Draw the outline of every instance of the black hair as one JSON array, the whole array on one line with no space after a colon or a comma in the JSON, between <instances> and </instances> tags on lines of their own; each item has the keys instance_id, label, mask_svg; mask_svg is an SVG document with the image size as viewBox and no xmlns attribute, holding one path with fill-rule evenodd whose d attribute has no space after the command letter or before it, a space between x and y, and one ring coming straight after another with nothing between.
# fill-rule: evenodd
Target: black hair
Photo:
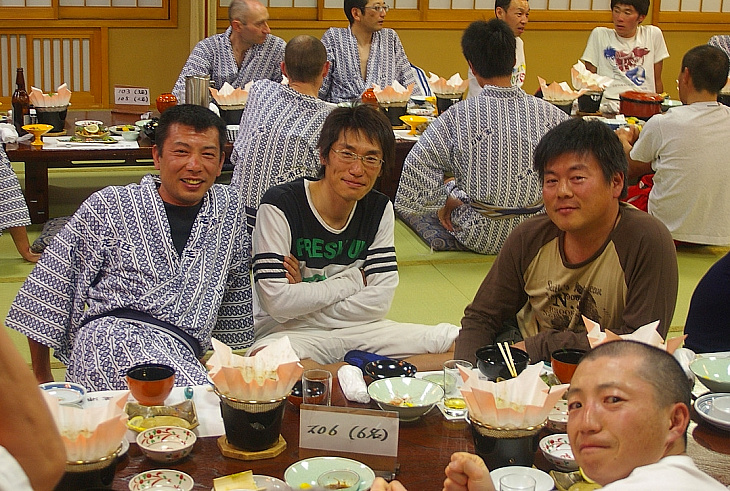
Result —
<instances>
[{"instance_id":1,"label":"black hair","mask_svg":"<svg viewBox=\"0 0 730 491\"><path fill-rule=\"evenodd\" d=\"M595 158L602 170L606 181L611 183L615 173L621 173L626 176L628 169L628 163L621 142L614 132L603 122L593 120L589 121L579 118L571 118L554 127L545 134L536 147L534 153L534 169L538 174L541 182L544 181L546 166L555 159L565 154L575 154L579 156L591 155ZM626 194L627 190L626 179L624 179L624 185L621 195L622 199Z\"/></svg>"},{"instance_id":2,"label":"black hair","mask_svg":"<svg viewBox=\"0 0 730 491\"><path fill-rule=\"evenodd\" d=\"M515 64L516 39L512 29L503 21L499 19L492 19L488 21L481 20L472 22L463 33L461 42L463 55L470 64L475 74L487 79L495 77L511 75Z\"/></svg>"},{"instance_id":3,"label":"black hair","mask_svg":"<svg viewBox=\"0 0 730 491\"><path fill-rule=\"evenodd\" d=\"M365 7L367 4L367 0L344 0L344 11L347 18L351 26L354 22L354 18L352 15L352 9L357 8L364 13Z\"/></svg>"},{"instance_id":4,"label":"black hair","mask_svg":"<svg viewBox=\"0 0 730 491\"><path fill-rule=\"evenodd\" d=\"M218 116L207 108L198 105L188 104L181 104L169 108L161 114L155 134L155 143L161 152L168 135L170 127L175 124L178 124L191 127L197 132L203 132L211 128L218 129L218 137L219 149L222 156L223 154L226 141L226 123Z\"/></svg>"},{"instance_id":5,"label":"black hair","mask_svg":"<svg viewBox=\"0 0 730 491\"><path fill-rule=\"evenodd\" d=\"M640 15L647 16L650 4L650 0L611 0L610 4L611 10L617 5L624 5L633 6Z\"/></svg>"},{"instance_id":6,"label":"black hair","mask_svg":"<svg viewBox=\"0 0 730 491\"><path fill-rule=\"evenodd\" d=\"M348 132L360 133L381 148L384 162L382 171L387 173L394 163L395 157L395 140L392 126L388 118L379 110L364 104L356 104L346 107L338 107L330 113L323 124L317 145L322 158L327 158L333 145L343 133ZM324 165L320 169L320 176L324 175Z\"/></svg>"},{"instance_id":7,"label":"black hair","mask_svg":"<svg viewBox=\"0 0 730 491\"><path fill-rule=\"evenodd\" d=\"M688 68L692 83L695 89L699 91L705 91L716 94L724 87L727 82L728 74L730 67L730 61L724 51L714 46L706 45L700 45L691 49L684 55L681 65L681 70Z\"/></svg>"}]
</instances>

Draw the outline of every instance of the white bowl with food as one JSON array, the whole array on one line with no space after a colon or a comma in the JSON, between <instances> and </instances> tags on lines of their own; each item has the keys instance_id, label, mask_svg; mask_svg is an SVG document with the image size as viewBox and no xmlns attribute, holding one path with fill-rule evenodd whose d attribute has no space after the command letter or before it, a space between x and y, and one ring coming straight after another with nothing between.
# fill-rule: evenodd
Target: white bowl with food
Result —
<instances>
[{"instance_id":1,"label":"white bowl with food","mask_svg":"<svg viewBox=\"0 0 730 491\"><path fill-rule=\"evenodd\" d=\"M553 466L562 471L577 471L579 467L575 459L567 434L553 434L545 437L540 440L539 447L545 457Z\"/></svg>"},{"instance_id":2,"label":"white bowl with food","mask_svg":"<svg viewBox=\"0 0 730 491\"><path fill-rule=\"evenodd\" d=\"M408 377L393 377L374 381L368 387L368 394L383 410L394 411L398 412L400 421L414 421L429 412L433 406L443 399L444 391L438 384L421 379Z\"/></svg>"}]
</instances>

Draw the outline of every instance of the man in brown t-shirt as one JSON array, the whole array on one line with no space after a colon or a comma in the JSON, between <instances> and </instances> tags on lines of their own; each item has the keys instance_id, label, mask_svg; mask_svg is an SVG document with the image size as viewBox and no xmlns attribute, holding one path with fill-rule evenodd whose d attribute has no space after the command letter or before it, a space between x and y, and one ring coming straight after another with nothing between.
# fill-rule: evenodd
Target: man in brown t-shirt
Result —
<instances>
[{"instance_id":1,"label":"man in brown t-shirt","mask_svg":"<svg viewBox=\"0 0 730 491\"><path fill-rule=\"evenodd\" d=\"M618 334L630 333L643 325L658 319L660 335L666 336L675 307L678 281L676 254L670 234L661 222L618 200L626 193L627 162L621 144L615 134L602 122L571 119L555 127L542 138L534 153L534 166L541 180L546 213L524 222L511 233L471 304L466 308L461 330L456 342L455 357L475 361L475 352L481 346L492 344L515 324L524 340L515 345L527 351L532 361L549 360L551 351L566 347L590 349L581 314Z\"/></svg>"}]
</instances>

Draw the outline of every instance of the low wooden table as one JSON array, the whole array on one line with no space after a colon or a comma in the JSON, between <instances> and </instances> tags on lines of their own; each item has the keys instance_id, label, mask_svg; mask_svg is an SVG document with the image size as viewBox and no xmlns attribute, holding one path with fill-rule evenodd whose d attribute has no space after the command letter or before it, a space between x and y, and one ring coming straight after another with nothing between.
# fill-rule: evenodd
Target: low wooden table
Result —
<instances>
[{"instance_id":1,"label":"low wooden table","mask_svg":"<svg viewBox=\"0 0 730 491\"><path fill-rule=\"evenodd\" d=\"M12 143L6 145L6 152L11 162L25 162L25 196L32 223L44 223L49 217L49 205L48 168L74 168L89 167L152 166L152 142L141 134L138 140L139 148L109 148L89 150L79 146L61 150L46 150L28 145ZM65 127L67 135L73 135L75 120L99 120L108 125L132 124L140 118L136 115L110 112L110 110L95 110L91 111L68 111ZM379 180L375 187L394 199L404 159L413 145L412 141L398 140L396 148L396 165L390 172L386 172ZM230 141L224 149L229 158L233 148Z\"/></svg>"},{"instance_id":2,"label":"low wooden table","mask_svg":"<svg viewBox=\"0 0 730 491\"><path fill-rule=\"evenodd\" d=\"M170 464L160 464L147 459L133 442L127 455L119 462L113 486L113 490L126 491L130 480L138 473L153 469L168 468L180 470L192 476L196 483L195 490L211 490L213 478L253 469L254 474L273 476L283 480L286 468L301 459L299 455L299 411L287 402L281 433L287 443L287 450L273 459L244 461L223 457L217 445L217 437L198 438L191 455L181 462ZM452 453L458 451L474 452L470 426L464 421L447 421L435 407L429 414L413 423L400 423L397 479L403 483L409 491L440 490L445 477L444 470L448 464ZM702 470L726 485L730 485L730 434L714 428L702 422L698 424L697 414L693 415L688 434L688 453ZM364 405L345 401L336 381L333 385L333 405L362 408L378 408L375 404ZM552 468L538 449L535 460L535 466L547 472Z\"/></svg>"}]
</instances>

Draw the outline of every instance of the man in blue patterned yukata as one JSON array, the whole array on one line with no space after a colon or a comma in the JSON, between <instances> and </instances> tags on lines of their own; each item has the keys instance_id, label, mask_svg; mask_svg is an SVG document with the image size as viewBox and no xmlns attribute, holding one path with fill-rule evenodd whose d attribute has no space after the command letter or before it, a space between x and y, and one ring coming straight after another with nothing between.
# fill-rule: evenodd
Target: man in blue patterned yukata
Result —
<instances>
[{"instance_id":1,"label":"man in blue patterned yukata","mask_svg":"<svg viewBox=\"0 0 730 491\"><path fill-rule=\"evenodd\" d=\"M285 42L281 38L271 35L268 23L269 14L266 8L256 0L232 0L229 7L229 17L230 25L224 33L211 36L197 43L181 71L173 89L173 93L180 103L185 102L185 76L194 75L200 76L209 75L215 89L220 89L226 81L235 88L242 87L249 81L263 79L270 79L278 82L282 80L280 65L284 57Z\"/></svg>"},{"instance_id":2,"label":"man in blue patterned yukata","mask_svg":"<svg viewBox=\"0 0 730 491\"><path fill-rule=\"evenodd\" d=\"M30 249L26 226L31 224L29 213L17 176L11 166L4 148L0 142L0 236L6 229L10 234L18 251L25 260L32 262L37 262L41 256Z\"/></svg>"},{"instance_id":3,"label":"man in blue patterned yukata","mask_svg":"<svg viewBox=\"0 0 730 491\"><path fill-rule=\"evenodd\" d=\"M164 112L159 123L153 158L160 177L145 176L140 184L107 187L88 198L50 244L20 290L9 311L6 325L28 336L34 373L39 383L51 381L49 348L53 348L55 357L67 365L66 379L92 390L126 389L124 376L128 367L145 362L163 363L176 369L176 386L206 384L206 371L198 359L210 346L211 334L234 348L246 348L253 339L250 277L250 240L245 228L245 217L235 188L213 184L223 165L226 124L208 109L191 105L178 105Z\"/></svg>"},{"instance_id":4,"label":"man in blue patterned yukata","mask_svg":"<svg viewBox=\"0 0 730 491\"><path fill-rule=\"evenodd\" d=\"M287 44L282 70L290 82L288 86L267 80L260 80L254 83L250 90L246 109L243 115L231 159L235 166L230 185L238 187L246 210L249 232L255 227L256 211L265 192L272 186L285 183L304 176L315 177L320 166L317 142L323 122L335 106L317 98L318 91L329 68L326 51L320 40L311 36L301 35L290 40Z\"/></svg>"},{"instance_id":5,"label":"man in blue patterned yukata","mask_svg":"<svg viewBox=\"0 0 730 491\"><path fill-rule=\"evenodd\" d=\"M569 117L551 104L527 94L520 88L512 85L511 80L515 59L515 35L503 20L494 19L488 22L476 21L465 30L462 39L462 51L483 90L477 96L458 103L437 118L427 129L408 155L405 161L395 201L396 211L403 216L437 214L440 222L459 242L473 251L485 254L496 254L514 227L543 208L540 182L532 167L533 152L544 133ZM444 179L447 174L453 175L453 179Z\"/></svg>"},{"instance_id":6,"label":"man in blue patterned yukata","mask_svg":"<svg viewBox=\"0 0 730 491\"><path fill-rule=\"evenodd\" d=\"M320 97L325 100L336 103L360 98L363 92L374 84L384 87L392 84L394 79L405 87L414 83L414 94L421 94L415 76L396 31L383 27L385 16L389 8L383 0L344 0L344 10L350 24L348 28L329 28L321 39L327 50L331 66L320 91Z\"/></svg>"}]
</instances>

